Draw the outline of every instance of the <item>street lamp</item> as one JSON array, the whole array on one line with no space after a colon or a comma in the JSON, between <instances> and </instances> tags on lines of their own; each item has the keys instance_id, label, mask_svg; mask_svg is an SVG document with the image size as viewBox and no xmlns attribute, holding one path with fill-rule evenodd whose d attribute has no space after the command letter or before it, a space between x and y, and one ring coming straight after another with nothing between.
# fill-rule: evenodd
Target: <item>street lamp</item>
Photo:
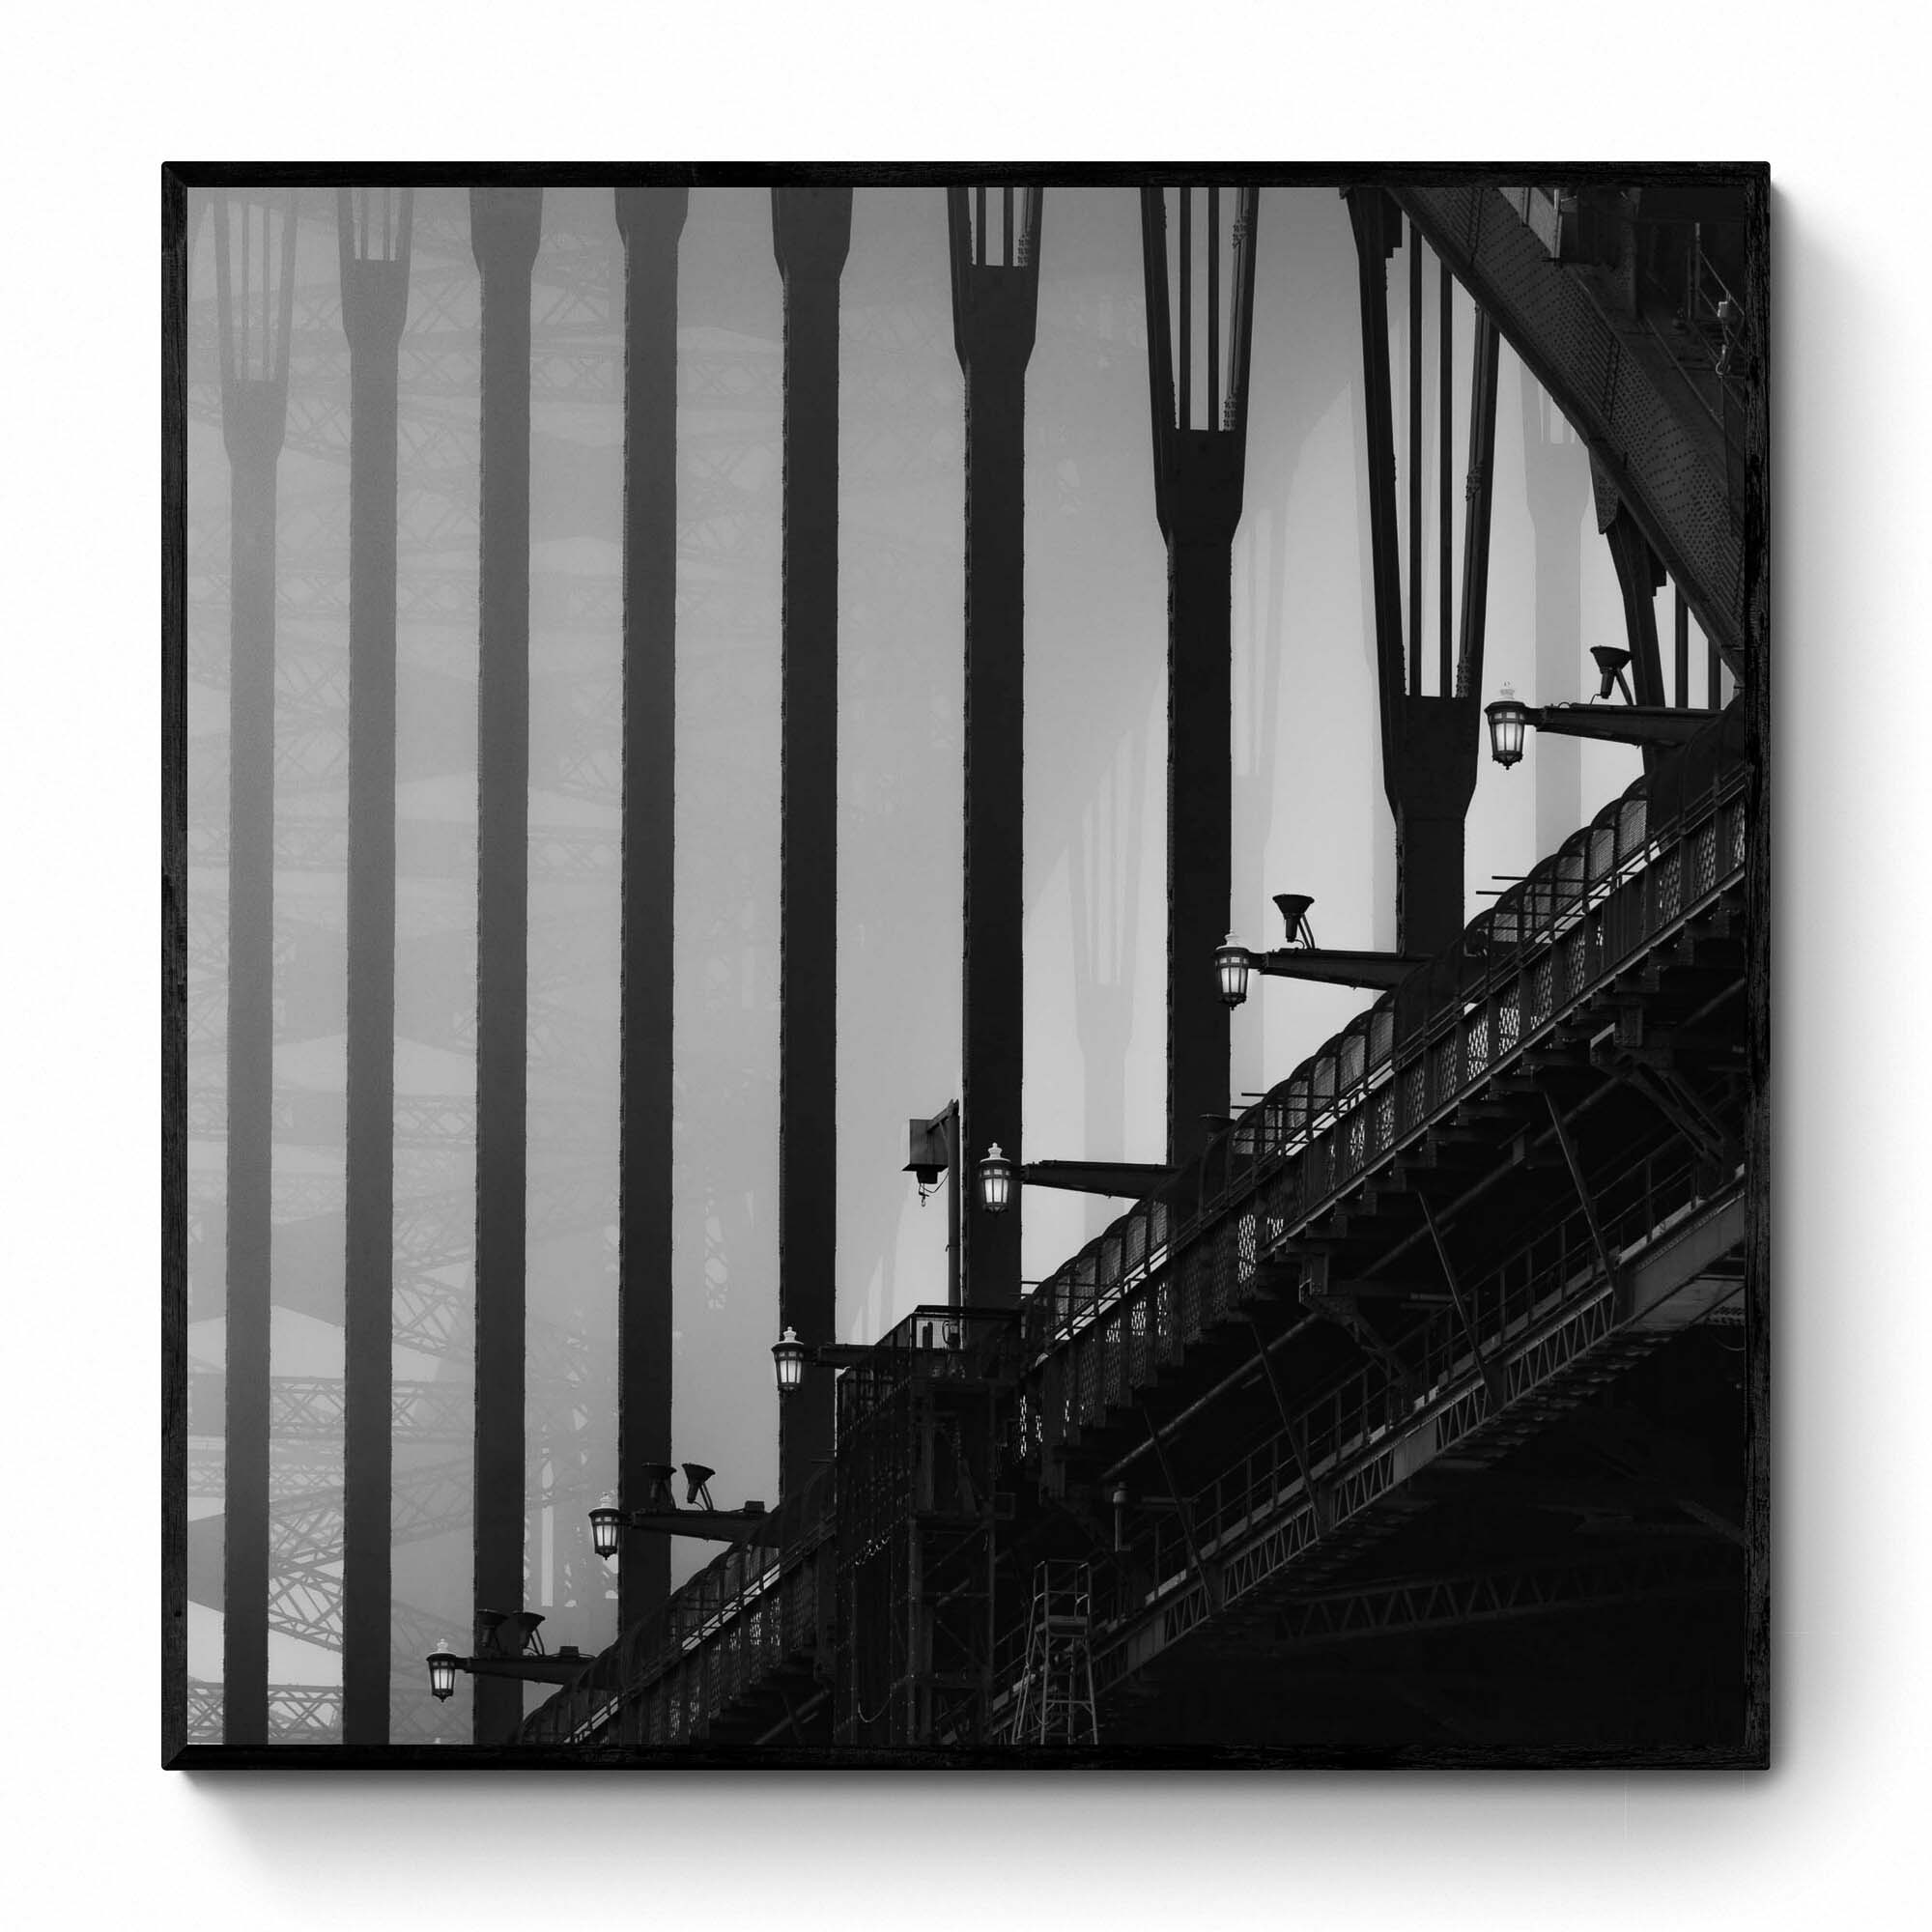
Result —
<instances>
[{"instance_id":1,"label":"street lamp","mask_svg":"<svg viewBox=\"0 0 1932 1932\"><path fill-rule=\"evenodd\" d=\"M1601 703L1620 685L1629 700L1630 689L1622 670L1631 653L1606 645L1592 648L1603 679L1597 701L1534 707L1521 703L1507 685L1498 700L1486 707L1493 760L1507 768L1521 761L1526 726L1560 735L1652 748L1667 748L1687 743L1720 714L1713 709L1640 704L1631 701L1616 705Z\"/></svg>"},{"instance_id":2,"label":"street lamp","mask_svg":"<svg viewBox=\"0 0 1932 1932\"><path fill-rule=\"evenodd\" d=\"M808 1354L807 1347L798 1341L795 1329L788 1325L781 1342L772 1347L780 1396L789 1395L801 1386Z\"/></svg>"},{"instance_id":3,"label":"street lamp","mask_svg":"<svg viewBox=\"0 0 1932 1932\"><path fill-rule=\"evenodd\" d=\"M1407 953L1317 948L1307 917L1313 896L1299 894L1277 894L1273 899L1284 920L1290 945L1257 953L1239 945L1231 933L1214 954L1219 996L1231 1009L1246 1000L1250 974L1362 987L1386 988L1394 986L1422 961Z\"/></svg>"},{"instance_id":4,"label":"street lamp","mask_svg":"<svg viewBox=\"0 0 1932 1932\"><path fill-rule=\"evenodd\" d=\"M546 1620L542 1613L527 1611L502 1612L484 1609L476 1612L473 1655L456 1654L445 1637L426 1659L431 1693L440 1702L452 1696L457 1672L559 1685L572 1684L591 1661L574 1645L562 1645L554 1655L547 1654L537 1629Z\"/></svg>"},{"instance_id":5,"label":"street lamp","mask_svg":"<svg viewBox=\"0 0 1932 1932\"><path fill-rule=\"evenodd\" d=\"M778 1390L781 1398L789 1396L802 1386L806 1370L810 1367L849 1368L870 1359L874 1350L868 1346L860 1344L829 1344L810 1345L800 1342L793 1328L787 1327L782 1339L772 1348Z\"/></svg>"},{"instance_id":6,"label":"street lamp","mask_svg":"<svg viewBox=\"0 0 1932 1932\"><path fill-rule=\"evenodd\" d=\"M987 1212L1004 1212L1010 1205L1013 1178L1012 1163L1004 1155L998 1143L993 1142L980 1164L979 1172L981 1205Z\"/></svg>"},{"instance_id":7,"label":"street lamp","mask_svg":"<svg viewBox=\"0 0 1932 1932\"><path fill-rule=\"evenodd\" d=\"M715 1471L705 1465L686 1462L682 1466L688 1485L687 1507L678 1507L670 1487L675 1470L670 1464L647 1464L642 1471L649 1485L648 1506L641 1510L625 1509L609 1499L588 1513L595 1553L606 1561L618 1553L623 1530L691 1536L728 1543L750 1542L768 1518L763 1501L749 1499L737 1510L720 1510L713 1504L707 1483Z\"/></svg>"},{"instance_id":8,"label":"street lamp","mask_svg":"<svg viewBox=\"0 0 1932 1932\"><path fill-rule=\"evenodd\" d=\"M1247 996L1247 985L1251 965L1250 955L1230 931L1214 956L1220 997L1225 1004L1232 1008L1242 1004Z\"/></svg>"},{"instance_id":9,"label":"street lamp","mask_svg":"<svg viewBox=\"0 0 1932 1932\"><path fill-rule=\"evenodd\" d=\"M1507 769L1521 759L1528 718L1527 708L1516 698L1512 686L1506 684L1498 700L1485 707L1491 735L1492 758Z\"/></svg>"},{"instance_id":10,"label":"street lamp","mask_svg":"<svg viewBox=\"0 0 1932 1932\"><path fill-rule=\"evenodd\" d=\"M1005 1212L1012 1204L1019 1183L1137 1201L1174 1179L1175 1169L1164 1164L1054 1159L1014 1164L994 1142L978 1166L980 1205L987 1212Z\"/></svg>"},{"instance_id":11,"label":"street lamp","mask_svg":"<svg viewBox=\"0 0 1932 1932\"><path fill-rule=\"evenodd\" d=\"M594 1550L597 1556L607 1560L617 1553L620 1532L623 1526L623 1512L608 1502L589 1512Z\"/></svg>"}]
</instances>

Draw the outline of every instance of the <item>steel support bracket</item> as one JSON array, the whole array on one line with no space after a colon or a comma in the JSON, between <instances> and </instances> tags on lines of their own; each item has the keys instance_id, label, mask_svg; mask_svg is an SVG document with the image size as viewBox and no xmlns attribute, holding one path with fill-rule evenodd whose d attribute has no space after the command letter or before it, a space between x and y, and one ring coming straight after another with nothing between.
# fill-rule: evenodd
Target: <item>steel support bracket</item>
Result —
<instances>
[{"instance_id":1,"label":"steel support bracket","mask_svg":"<svg viewBox=\"0 0 1932 1932\"><path fill-rule=\"evenodd\" d=\"M1501 1372L1492 1363L1480 1341L1467 1304L1463 1298L1457 1276L1426 1197L1418 1195L1418 1202L1433 1243L1459 1321L1494 1409L1500 1409L1508 1401L1507 1382Z\"/></svg>"},{"instance_id":2,"label":"steel support bracket","mask_svg":"<svg viewBox=\"0 0 1932 1932\"><path fill-rule=\"evenodd\" d=\"M1201 1578L1207 1594L1210 1612L1217 1613L1223 1607L1223 1595L1218 1564L1210 1568L1203 1557L1195 1536L1191 1513L1173 1476L1157 1428L1151 1413L1143 1406L1143 1414L1161 1477L1176 1509L1192 1568Z\"/></svg>"}]
</instances>

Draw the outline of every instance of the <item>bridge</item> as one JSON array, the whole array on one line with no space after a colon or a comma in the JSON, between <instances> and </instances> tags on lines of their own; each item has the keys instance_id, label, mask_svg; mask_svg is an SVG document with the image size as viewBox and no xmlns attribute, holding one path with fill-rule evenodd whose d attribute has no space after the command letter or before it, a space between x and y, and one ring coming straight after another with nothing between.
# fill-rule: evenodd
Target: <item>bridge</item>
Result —
<instances>
[{"instance_id":1,"label":"bridge","mask_svg":"<svg viewBox=\"0 0 1932 1932\"><path fill-rule=\"evenodd\" d=\"M227 763L192 758L169 904L177 1146L201 1149L168 1353L174 1606L220 1614L223 1682L169 1677L171 1751L447 1751L556 1762L1010 1762L1133 1749L1150 1762L1762 1761L1767 971L1764 179L1659 171L1551 182L1337 180L1361 339L1295 403L1294 437L1348 393L1378 736L1362 748L1394 851L1363 856L1393 947L1324 952L1285 895L1289 946L1255 955L1229 938L1236 800L1266 788L1234 769L1232 569L1246 473L1263 188L1230 180L1138 188L1154 499L1167 563L1166 1149L1159 1162L1042 1161L1022 1151L1023 928L1043 846L1023 824L1026 397L1051 231L1042 183L935 185L965 399L962 1017L958 1101L928 1128L953 1190L955 1295L840 1347L835 1123L840 920L893 918L893 886L861 864L838 899L841 595L877 628L885 582L931 564L887 506L840 563L840 286L854 219L850 185L772 190L782 345L678 315L685 188L474 190L412 207L412 189L341 190L339 285L297 263L298 197L240 192L194 244L222 273L188 303L177 207L175 405L229 458L229 556L206 516L175 533L172 669L228 706ZM707 1293L729 1276L737 1142L714 1122L673 1161L671 882L673 825L728 791L729 877L696 903L710 1070L754 1107L740 1033L758 944L778 960L777 1321L810 1366L778 1404L778 1505L670 1509L673 1173L702 1168ZM1483 703L1500 348L1580 441L1626 626L1596 702ZM1484 750L1509 763L1526 733L1641 745L1644 775L1466 919L1466 824ZM929 348L936 313L878 289L843 319L868 487L904 495L959 455L912 434L900 336ZM1251 972L1363 987L1375 997L1293 1070L1232 1110L1230 1009ZM980 1157L998 1140L1019 1191L1068 1185L1132 1204L1038 1283ZM780 717L779 892L751 903L748 719ZM1132 725L1120 691L1103 691L1049 783L1108 789ZM621 919L614 1084L583 918L601 891ZM340 1373L270 1373L270 1312L339 1329ZM476 677L475 785L444 724L397 728L398 622L407 685L426 716ZM472 1693L455 1724L418 1660L468 1613ZM603 1617L594 1656L502 1637L553 1603ZM586 1510L608 1461L631 1524L614 1582L593 1556ZM276 1681L270 1635L341 1655L340 1686ZM1079 1022L1087 1058L1125 1056L1131 999ZM425 1548L462 1545L470 1574L415 1602ZM759 557L753 499L782 476L781 554ZM726 1543L673 1590L670 1533ZM583 1120L609 1100L623 1122L613 1177ZM1087 913L1074 889L1077 957L1124 942ZM220 1365L186 1353L185 1324L221 1318ZM687 1341L677 1370L687 1399L718 1367ZM718 714L674 755L691 691ZM282 448L308 491L272 514Z\"/></svg>"},{"instance_id":2,"label":"bridge","mask_svg":"<svg viewBox=\"0 0 1932 1932\"><path fill-rule=\"evenodd\" d=\"M1576 1747L1614 1741L1623 1676L1699 1619L1742 1614L1742 1472L1716 1451L1742 1428L1744 882L1747 845L1744 718L1735 706L1501 896L1448 953L1415 970L1008 1315L921 1309L840 1376L836 1484L820 1480L525 1721L522 1744L590 1751L671 1746L1018 1747L1033 1565L1081 1561L1092 1567L1091 1662L1100 1735L1113 1742L1332 1745L1335 1658L1376 1654L1375 1677L1344 1674L1357 1741L1365 1696L1419 1696L1444 1636L1553 1627L1603 1681L1570 1721ZM1682 1736L1638 1740L1693 1749L1729 1688L1705 1680L1686 1707ZM1498 1722L1437 1695L1432 1720L1447 1742L1481 1741Z\"/></svg>"}]
</instances>

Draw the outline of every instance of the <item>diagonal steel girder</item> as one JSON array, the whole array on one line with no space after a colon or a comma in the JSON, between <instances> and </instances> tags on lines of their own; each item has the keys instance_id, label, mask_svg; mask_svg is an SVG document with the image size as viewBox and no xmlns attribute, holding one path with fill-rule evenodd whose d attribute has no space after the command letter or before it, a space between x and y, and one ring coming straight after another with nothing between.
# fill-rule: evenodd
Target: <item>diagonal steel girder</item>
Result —
<instances>
[{"instance_id":1,"label":"diagonal steel girder","mask_svg":"<svg viewBox=\"0 0 1932 1932\"><path fill-rule=\"evenodd\" d=\"M1748 645L1744 521L1728 499L1727 477L1708 459L1703 437L1645 357L1628 351L1577 276L1557 265L1497 186L1472 182L1389 183L1387 191L1427 238L1614 477L1638 526L1687 597L1702 628L1737 665Z\"/></svg>"}]
</instances>

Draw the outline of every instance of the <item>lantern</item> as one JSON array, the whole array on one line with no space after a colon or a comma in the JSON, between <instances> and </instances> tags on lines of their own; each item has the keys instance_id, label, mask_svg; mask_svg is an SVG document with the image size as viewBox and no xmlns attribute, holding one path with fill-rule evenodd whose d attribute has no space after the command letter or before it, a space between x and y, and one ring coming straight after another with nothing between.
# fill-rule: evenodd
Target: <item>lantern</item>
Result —
<instances>
[{"instance_id":1,"label":"lantern","mask_svg":"<svg viewBox=\"0 0 1932 1932\"><path fill-rule=\"evenodd\" d=\"M595 1554L607 1560L618 1553L619 1533L623 1525L623 1512L608 1502L589 1512Z\"/></svg>"},{"instance_id":2,"label":"lantern","mask_svg":"<svg viewBox=\"0 0 1932 1932\"><path fill-rule=\"evenodd\" d=\"M440 1640L437 1649L427 1657L431 1692L439 1700L447 1700L453 1693L459 1661L445 1637Z\"/></svg>"},{"instance_id":3,"label":"lantern","mask_svg":"<svg viewBox=\"0 0 1932 1932\"><path fill-rule=\"evenodd\" d=\"M772 1349L780 1396L789 1395L801 1386L808 1350L797 1339L794 1327L786 1326L782 1340Z\"/></svg>"},{"instance_id":4,"label":"lantern","mask_svg":"<svg viewBox=\"0 0 1932 1932\"><path fill-rule=\"evenodd\" d=\"M1491 734L1492 758L1506 768L1520 761L1522 753L1527 713L1526 707L1516 699L1512 688L1505 684L1501 698L1485 708Z\"/></svg>"},{"instance_id":5,"label":"lantern","mask_svg":"<svg viewBox=\"0 0 1932 1932\"><path fill-rule=\"evenodd\" d=\"M989 1212L1004 1212L1010 1204L1013 1179L1012 1163L1004 1156L996 1141L989 1148L980 1166L980 1181L981 1205Z\"/></svg>"},{"instance_id":6,"label":"lantern","mask_svg":"<svg viewBox=\"0 0 1932 1932\"><path fill-rule=\"evenodd\" d=\"M1251 964L1249 952L1230 933L1214 954L1220 999L1231 1008L1241 1005L1247 996L1248 980Z\"/></svg>"}]
</instances>

